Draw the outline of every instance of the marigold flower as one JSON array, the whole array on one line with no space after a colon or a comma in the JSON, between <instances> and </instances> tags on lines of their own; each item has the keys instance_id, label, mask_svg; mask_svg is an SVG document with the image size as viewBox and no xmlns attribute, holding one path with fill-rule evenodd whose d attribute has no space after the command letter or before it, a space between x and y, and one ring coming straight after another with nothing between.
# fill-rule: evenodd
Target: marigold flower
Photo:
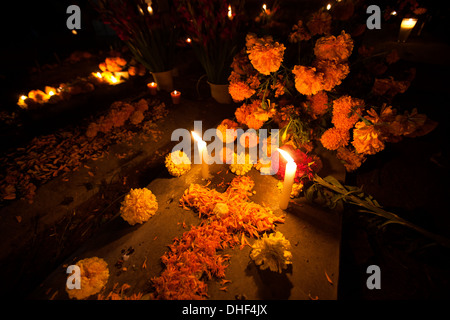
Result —
<instances>
[{"instance_id":1,"label":"marigold flower","mask_svg":"<svg viewBox=\"0 0 450 320\"><path fill-rule=\"evenodd\" d=\"M399 81L395 80L391 77L384 79L380 79L376 78L374 84L372 88L372 92L374 95L385 96L392 98L399 93L404 93L408 89L410 85L410 81Z\"/></svg>"},{"instance_id":2,"label":"marigold flower","mask_svg":"<svg viewBox=\"0 0 450 320\"><path fill-rule=\"evenodd\" d=\"M250 171L252 169L253 165L250 160L250 158L248 154L241 154L237 155L235 152L233 156L233 161L230 165L230 171L236 174L237 175L244 175Z\"/></svg>"},{"instance_id":3,"label":"marigold flower","mask_svg":"<svg viewBox=\"0 0 450 320\"><path fill-rule=\"evenodd\" d=\"M329 60L316 60L315 65L318 71L324 74L323 90L330 91L336 86L341 84L342 80L346 78L350 71L349 67L347 63L339 63Z\"/></svg>"},{"instance_id":4,"label":"marigold flower","mask_svg":"<svg viewBox=\"0 0 450 320\"><path fill-rule=\"evenodd\" d=\"M224 119L217 127L216 131L220 132L221 134L217 133L217 136L222 139L225 143L230 143L234 141L237 137L236 128L238 127L238 123L234 121L228 119Z\"/></svg>"},{"instance_id":5,"label":"marigold flower","mask_svg":"<svg viewBox=\"0 0 450 320\"><path fill-rule=\"evenodd\" d=\"M108 280L109 276L109 271L106 263L103 259L96 257L88 258L79 261L75 264L80 268L80 289L70 289L66 286L66 291L71 299L74 298L79 299L84 299L99 292L106 284Z\"/></svg>"},{"instance_id":6,"label":"marigold flower","mask_svg":"<svg viewBox=\"0 0 450 320\"><path fill-rule=\"evenodd\" d=\"M319 38L316 42L314 49L314 52L317 58L321 60L330 60L338 62L344 61L348 59L352 52L353 48L353 41L350 35L342 31L340 35L336 37L332 36Z\"/></svg>"},{"instance_id":7,"label":"marigold flower","mask_svg":"<svg viewBox=\"0 0 450 320\"><path fill-rule=\"evenodd\" d=\"M325 91L319 91L319 92L313 95L308 95L307 99L310 103L308 110L311 115L315 118L324 114L327 110L329 106L328 103L328 96Z\"/></svg>"},{"instance_id":8,"label":"marigold flower","mask_svg":"<svg viewBox=\"0 0 450 320\"><path fill-rule=\"evenodd\" d=\"M323 89L324 83L324 75L322 72L318 72L315 67L308 67L299 65L301 66L294 66L292 72L295 76L295 86L298 91L302 94L307 95L312 95L317 93Z\"/></svg>"},{"instance_id":9,"label":"marigold flower","mask_svg":"<svg viewBox=\"0 0 450 320\"><path fill-rule=\"evenodd\" d=\"M265 232L262 238L254 242L250 256L262 270L269 268L272 271L281 273L283 269L287 268L288 264L292 264L292 253L289 251L291 247L290 243L281 232L278 231L267 236Z\"/></svg>"},{"instance_id":10,"label":"marigold flower","mask_svg":"<svg viewBox=\"0 0 450 320\"><path fill-rule=\"evenodd\" d=\"M337 149L336 157L341 160L342 160L347 172L351 172L354 171L359 168L366 159L366 156L363 154L359 154L344 147L341 147Z\"/></svg>"},{"instance_id":11,"label":"marigold flower","mask_svg":"<svg viewBox=\"0 0 450 320\"><path fill-rule=\"evenodd\" d=\"M251 128L256 130L260 129L269 118L273 115L272 112L265 110L261 108L261 100L256 100L249 104L244 104L235 111L235 115L237 120L240 124L244 124Z\"/></svg>"},{"instance_id":12,"label":"marigold flower","mask_svg":"<svg viewBox=\"0 0 450 320\"><path fill-rule=\"evenodd\" d=\"M343 129L339 129L335 127L334 127L327 129L322 135L320 139L321 142L324 147L330 150L337 150L338 148L346 146L349 142L350 138L350 134L348 130Z\"/></svg>"},{"instance_id":13,"label":"marigold flower","mask_svg":"<svg viewBox=\"0 0 450 320\"><path fill-rule=\"evenodd\" d=\"M256 41L253 37L249 38L252 40L247 39L247 50L248 56L253 67L261 73L261 74L268 75L273 72L275 72L280 68L283 58L285 47L284 45L277 42L274 42L272 36L267 36L263 38L257 38Z\"/></svg>"},{"instance_id":14,"label":"marigold flower","mask_svg":"<svg viewBox=\"0 0 450 320\"><path fill-rule=\"evenodd\" d=\"M169 173L173 176L178 177L184 174L190 170L191 168L191 162L188 157L184 152L180 150L177 150L173 152L168 154L165 158L165 165L168 170Z\"/></svg>"},{"instance_id":15,"label":"marigold flower","mask_svg":"<svg viewBox=\"0 0 450 320\"><path fill-rule=\"evenodd\" d=\"M380 132L375 125L367 125L365 122L361 121L356 123L355 127L353 131L353 139L352 143L358 153L363 154L367 154L372 155L384 149L385 145L381 138Z\"/></svg>"},{"instance_id":16,"label":"marigold flower","mask_svg":"<svg viewBox=\"0 0 450 320\"><path fill-rule=\"evenodd\" d=\"M353 98L347 95L348 96L343 96L333 101L332 122L336 128L347 130L351 129L356 122L357 122L359 118L358 114L362 114L365 105L363 99Z\"/></svg>"},{"instance_id":17,"label":"marigold flower","mask_svg":"<svg viewBox=\"0 0 450 320\"><path fill-rule=\"evenodd\" d=\"M331 26L332 18L330 14L326 12L320 11L315 13L314 13L309 21L307 22L307 26L312 36L320 34L329 34L331 30Z\"/></svg>"},{"instance_id":18,"label":"marigold flower","mask_svg":"<svg viewBox=\"0 0 450 320\"><path fill-rule=\"evenodd\" d=\"M250 88L245 82L239 81L231 81L229 85L228 89L231 96L235 101L242 101L245 99L249 98L256 92L255 90Z\"/></svg>"},{"instance_id":19,"label":"marigold flower","mask_svg":"<svg viewBox=\"0 0 450 320\"><path fill-rule=\"evenodd\" d=\"M135 225L137 223L141 224L149 220L156 212L158 208L158 205L156 197L149 189L145 188L139 189L131 189L129 193L126 195L124 200L121 205L120 211L121 217L131 225Z\"/></svg>"}]
</instances>

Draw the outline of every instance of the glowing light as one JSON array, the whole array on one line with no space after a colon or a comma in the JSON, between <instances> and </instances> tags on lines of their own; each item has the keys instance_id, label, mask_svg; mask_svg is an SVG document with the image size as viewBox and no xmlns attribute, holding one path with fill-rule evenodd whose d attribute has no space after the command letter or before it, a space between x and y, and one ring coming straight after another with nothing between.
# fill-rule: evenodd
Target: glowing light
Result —
<instances>
[{"instance_id":1,"label":"glowing light","mask_svg":"<svg viewBox=\"0 0 450 320\"><path fill-rule=\"evenodd\" d=\"M78 32L74 29L72 29L71 33L72 31L72 34L76 35L77 33Z\"/></svg>"},{"instance_id":2,"label":"glowing light","mask_svg":"<svg viewBox=\"0 0 450 320\"><path fill-rule=\"evenodd\" d=\"M117 83L118 81L118 80L115 76L111 76L111 78L110 78L112 83Z\"/></svg>"},{"instance_id":3,"label":"glowing light","mask_svg":"<svg viewBox=\"0 0 450 320\"><path fill-rule=\"evenodd\" d=\"M326 9L329 10L331 9L331 4L329 4L331 3L327 4Z\"/></svg>"},{"instance_id":4,"label":"glowing light","mask_svg":"<svg viewBox=\"0 0 450 320\"><path fill-rule=\"evenodd\" d=\"M186 41L187 43L191 43L192 42L191 38L187 38Z\"/></svg>"},{"instance_id":5,"label":"glowing light","mask_svg":"<svg viewBox=\"0 0 450 320\"><path fill-rule=\"evenodd\" d=\"M230 4L228 7L228 13L227 14L229 19L231 20L233 18L232 15L232 9Z\"/></svg>"},{"instance_id":6,"label":"glowing light","mask_svg":"<svg viewBox=\"0 0 450 320\"><path fill-rule=\"evenodd\" d=\"M23 95L19 98L23 101L27 99L27 96Z\"/></svg>"},{"instance_id":7,"label":"glowing light","mask_svg":"<svg viewBox=\"0 0 450 320\"><path fill-rule=\"evenodd\" d=\"M153 10L151 6L152 5L148 5L147 9L151 16L153 14Z\"/></svg>"},{"instance_id":8,"label":"glowing light","mask_svg":"<svg viewBox=\"0 0 450 320\"><path fill-rule=\"evenodd\" d=\"M294 162L294 160L290 155L289 153L281 149L277 148L277 150L286 160L286 161L290 162Z\"/></svg>"},{"instance_id":9,"label":"glowing light","mask_svg":"<svg viewBox=\"0 0 450 320\"><path fill-rule=\"evenodd\" d=\"M267 5L265 4L263 4L262 8L265 13L267 10Z\"/></svg>"},{"instance_id":10,"label":"glowing light","mask_svg":"<svg viewBox=\"0 0 450 320\"><path fill-rule=\"evenodd\" d=\"M53 96L55 94L54 91L49 91L48 95L51 96Z\"/></svg>"},{"instance_id":11,"label":"glowing light","mask_svg":"<svg viewBox=\"0 0 450 320\"><path fill-rule=\"evenodd\" d=\"M401 24L401 28L410 29L414 28L415 24L417 23L417 19L413 19L411 18L409 19L403 19L402 23Z\"/></svg>"},{"instance_id":12,"label":"glowing light","mask_svg":"<svg viewBox=\"0 0 450 320\"><path fill-rule=\"evenodd\" d=\"M395 16L397 15L397 12L396 11L392 11L390 14L390 15Z\"/></svg>"},{"instance_id":13,"label":"glowing light","mask_svg":"<svg viewBox=\"0 0 450 320\"><path fill-rule=\"evenodd\" d=\"M99 72L98 72L94 75L97 77L101 79L102 78L102 74Z\"/></svg>"}]
</instances>

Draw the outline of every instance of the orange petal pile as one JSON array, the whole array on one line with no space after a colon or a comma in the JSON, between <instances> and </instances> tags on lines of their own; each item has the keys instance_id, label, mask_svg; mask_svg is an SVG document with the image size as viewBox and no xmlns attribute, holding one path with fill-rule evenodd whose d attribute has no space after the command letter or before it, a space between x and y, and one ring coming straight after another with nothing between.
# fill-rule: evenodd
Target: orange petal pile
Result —
<instances>
[{"instance_id":1,"label":"orange petal pile","mask_svg":"<svg viewBox=\"0 0 450 320\"><path fill-rule=\"evenodd\" d=\"M180 200L180 205L187 210L194 209L202 216L207 217L201 224L184 233L180 239L176 238L170 247L170 251L163 255L162 260L166 267L160 276L152 279L155 290L153 297L157 299L172 299L176 300L195 299L203 299L207 297L207 286L205 282L213 277L225 278L226 263L231 256L224 254L219 254L220 250L240 244L241 249L246 245L244 234L254 237L259 238L262 233L275 230L275 223L283 223L285 218L274 215L270 209L248 200L255 182L248 176L234 177L225 193L196 184L191 184ZM214 210L219 203L229 208L225 211L218 217Z\"/></svg>"}]
</instances>

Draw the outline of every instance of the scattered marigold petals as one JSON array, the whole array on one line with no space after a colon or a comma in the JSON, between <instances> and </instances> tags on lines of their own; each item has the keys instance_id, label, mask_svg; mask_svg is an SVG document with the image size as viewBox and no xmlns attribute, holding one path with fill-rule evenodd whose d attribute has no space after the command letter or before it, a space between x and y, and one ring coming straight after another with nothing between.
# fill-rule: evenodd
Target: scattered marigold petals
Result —
<instances>
[{"instance_id":1,"label":"scattered marigold petals","mask_svg":"<svg viewBox=\"0 0 450 320\"><path fill-rule=\"evenodd\" d=\"M319 299L318 296L312 297L310 293L308 293L308 298L311 300L318 300Z\"/></svg>"},{"instance_id":2,"label":"scattered marigold petals","mask_svg":"<svg viewBox=\"0 0 450 320\"><path fill-rule=\"evenodd\" d=\"M325 270L325 275L327 279L327 281L331 284L333 284L333 282L329 276L328 275L326 271Z\"/></svg>"}]
</instances>

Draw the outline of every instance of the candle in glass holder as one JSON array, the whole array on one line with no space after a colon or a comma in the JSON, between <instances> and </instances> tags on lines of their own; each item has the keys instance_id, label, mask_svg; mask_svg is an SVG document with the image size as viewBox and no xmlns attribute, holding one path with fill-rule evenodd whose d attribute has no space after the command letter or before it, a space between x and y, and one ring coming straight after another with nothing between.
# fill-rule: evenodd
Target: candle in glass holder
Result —
<instances>
[{"instance_id":1,"label":"candle in glass holder","mask_svg":"<svg viewBox=\"0 0 450 320\"><path fill-rule=\"evenodd\" d=\"M297 166L293 158L285 151L278 148L279 153L287 160L284 179L282 192L279 203L279 207L283 210L287 209L291 194L295 176L297 168Z\"/></svg>"},{"instance_id":2,"label":"candle in glass holder","mask_svg":"<svg viewBox=\"0 0 450 320\"><path fill-rule=\"evenodd\" d=\"M406 41L417 22L417 19L409 18L404 18L401 23L400 31L399 34L398 38L398 42L406 42Z\"/></svg>"},{"instance_id":3,"label":"candle in glass holder","mask_svg":"<svg viewBox=\"0 0 450 320\"><path fill-rule=\"evenodd\" d=\"M195 141L197 141L199 156L201 159L201 169L202 179L206 179L205 180L209 178L209 167L206 160L207 160L207 153L206 142L202 140L200 136L193 131L192 130L192 135Z\"/></svg>"},{"instance_id":4,"label":"candle in glass holder","mask_svg":"<svg viewBox=\"0 0 450 320\"><path fill-rule=\"evenodd\" d=\"M147 86L148 87L151 94L152 95L156 95L157 93L157 84L154 82L150 82L152 83L148 83Z\"/></svg>"},{"instance_id":5,"label":"candle in glass holder","mask_svg":"<svg viewBox=\"0 0 450 320\"><path fill-rule=\"evenodd\" d=\"M171 95L173 104L178 104L180 103L180 99L181 93L179 91L175 90L174 91L170 93L172 94Z\"/></svg>"}]
</instances>

